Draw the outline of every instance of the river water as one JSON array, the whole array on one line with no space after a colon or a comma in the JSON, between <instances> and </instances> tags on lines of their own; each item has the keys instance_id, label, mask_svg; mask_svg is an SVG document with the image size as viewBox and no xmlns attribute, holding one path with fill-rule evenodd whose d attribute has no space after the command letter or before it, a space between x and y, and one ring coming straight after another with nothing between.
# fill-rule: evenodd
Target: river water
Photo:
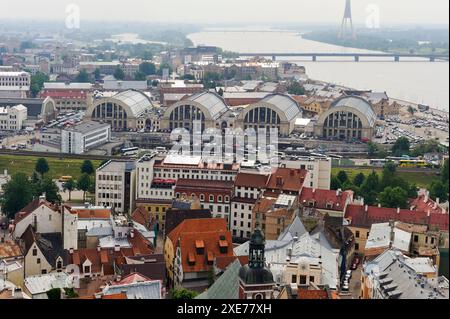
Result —
<instances>
[{"instance_id":1,"label":"river water","mask_svg":"<svg viewBox=\"0 0 450 319\"><path fill-rule=\"evenodd\" d=\"M308 76L313 79L320 80L363 90L386 91L390 97L415 103L422 103L441 110L449 112L449 62L426 62L415 59L403 59L399 62L392 62L394 58L363 58L357 63L351 58L318 58L319 62L313 62L304 58L287 57L277 59L291 61L306 67ZM299 33L288 31L272 32L274 31L241 30L215 30L189 34L188 38L196 45L214 45L226 50L243 53L248 52L258 52L309 53L313 52L362 53L371 51L347 48L303 39Z\"/></svg>"}]
</instances>

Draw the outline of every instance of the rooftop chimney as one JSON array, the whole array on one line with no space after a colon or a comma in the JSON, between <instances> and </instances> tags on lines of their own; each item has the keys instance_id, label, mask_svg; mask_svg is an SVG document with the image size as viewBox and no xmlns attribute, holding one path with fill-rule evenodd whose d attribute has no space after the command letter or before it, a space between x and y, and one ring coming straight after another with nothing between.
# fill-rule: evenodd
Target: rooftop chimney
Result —
<instances>
[{"instance_id":1,"label":"rooftop chimney","mask_svg":"<svg viewBox=\"0 0 450 319\"><path fill-rule=\"evenodd\" d=\"M97 247L97 251L100 252L101 251L101 247L99 244Z\"/></svg>"},{"instance_id":2,"label":"rooftop chimney","mask_svg":"<svg viewBox=\"0 0 450 319\"><path fill-rule=\"evenodd\" d=\"M368 210L368 206L369 207L366 203L365 207L365 211L367 214Z\"/></svg>"},{"instance_id":3,"label":"rooftop chimney","mask_svg":"<svg viewBox=\"0 0 450 319\"><path fill-rule=\"evenodd\" d=\"M46 199L46 193L43 193L43 194L39 196L39 200L41 201L45 201Z\"/></svg>"},{"instance_id":4,"label":"rooftop chimney","mask_svg":"<svg viewBox=\"0 0 450 319\"><path fill-rule=\"evenodd\" d=\"M116 252L120 252L120 245L115 245L114 250Z\"/></svg>"},{"instance_id":5,"label":"rooftop chimney","mask_svg":"<svg viewBox=\"0 0 450 319\"><path fill-rule=\"evenodd\" d=\"M134 229L131 229L130 232L130 237L133 238L134 238L135 233L134 235Z\"/></svg>"},{"instance_id":6,"label":"rooftop chimney","mask_svg":"<svg viewBox=\"0 0 450 319\"><path fill-rule=\"evenodd\" d=\"M397 214L400 214L400 210L401 210L399 206L397 209Z\"/></svg>"},{"instance_id":7,"label":"rooftop chimney","mask_svg":"<svg viewBox=\"0 0 450 319\"><path fill-rule=\"evenodd\" d=\"M72 248L71 249L70 247L69 252L71 255L74 253L74 249Z\"/></svg>"},{"instance_id":8,"label":"rooftop chimney","mask_svg":"<svg viewBox=\"0 0 450 319\"><path fill-rule=\"evenodd\" d=\"M283 186L283 177L281 176L277 176L276 181L276 185L279 186Z\"/></svg>"}]
</instances>

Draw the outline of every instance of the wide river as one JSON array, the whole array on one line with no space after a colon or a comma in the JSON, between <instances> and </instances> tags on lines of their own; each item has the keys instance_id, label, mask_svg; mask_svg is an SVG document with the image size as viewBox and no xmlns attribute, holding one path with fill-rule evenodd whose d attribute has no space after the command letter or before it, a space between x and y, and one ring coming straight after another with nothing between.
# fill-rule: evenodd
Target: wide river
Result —
<instances>
[{"instance_id":1,"label":"wide river","mask_svg":"<svg viewBox=\"0 0 450 319\"><path fill-rule=\"evenodd\" d=\"M361 62L355 63L352 58L318 58L319 62L313 62L303 58L277 58L291 61L306 67L307 73L310 78L333 83L362 90L386 91L390 97L415 103L422 103L441 110L449 111L449 62L436 62L432 63L415 60L392 62L393 59L377 58L362 58ZM287 53L294 52L298 53L325 52L352 53L372 51L347 48L303 39L299 33L288 31L275 32L271 31L225 30L209 30L191 34L187 36L196 45L214 45L226 50L243 53L248 52L270 52Z\"/></svg>"}]
</instances>

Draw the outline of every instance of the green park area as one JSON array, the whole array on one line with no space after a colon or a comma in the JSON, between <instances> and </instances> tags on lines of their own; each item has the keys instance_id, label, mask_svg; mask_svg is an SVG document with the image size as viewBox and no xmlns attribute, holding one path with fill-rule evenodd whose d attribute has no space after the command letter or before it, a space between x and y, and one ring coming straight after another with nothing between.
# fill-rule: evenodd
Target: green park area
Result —
<instances>
[{"instance_id":1,"label":"green park area","mask_svg":"<svg viewBox=\"0 0 450 319\"><path fill-rule=\"evenodd\" d=\"M62 176L71 176L75 179L79 178L81 174L80 168L84 161L81 159L71 159L65 158L61 159L56 157L46 157L50 171L46 174L53 179L58 179ZM31 176L35 169L36 163L39 157L29 156L6 155L2 154L0 157L0 172L7 170L9 175L13 175L19 172L21 172ZM99 160L91 160L95 168L96 168L103 162Z\"/></svg>"},{"instance_id":2,"label":"green park area","mask_svg":"<svg viewBox=\"0 0 450 319\"><path fill-rule=\"evenodd\" d=\"M424 172L404 172L398 171L394 173L396 177L400 177L401 178L410 184L415 185L422 188L429 188L432 183L438 181L442 178L434 172L422 171ZM383 168L358 167L347 168L336 167L332 167L332 175L335 176L341 171L345 171L351 181L357 175L362 172L366 177L374 171L380 175L382 174Z\"/></svg>"}]
</instances>

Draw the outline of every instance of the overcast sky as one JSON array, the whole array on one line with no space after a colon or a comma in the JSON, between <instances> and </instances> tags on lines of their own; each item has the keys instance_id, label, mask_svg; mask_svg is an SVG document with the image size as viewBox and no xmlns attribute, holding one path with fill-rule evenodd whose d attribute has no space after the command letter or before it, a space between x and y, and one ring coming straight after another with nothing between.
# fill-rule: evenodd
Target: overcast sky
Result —
<instances>
[{"instance_id":1,"label":"overcast sky","mask_svg":"<svg viewBox=\"0 0 450 319\"><path fill-rule=\"evenodd\" d=\"M66 5L73 3L79 6L81 13L81 20L128 20L156 22L221 23L247 22L251 24L264 22L266 26L272 23L335 23L341 19L346 0L197 0L1 0L0 18L39 19L64 20L66 16ZM354 19L356 23L364 23L369 15L366 11L371 4L378 5L381 26L396 24L448 24L449 16L449 0L352 0Z\"/></svg>"}]
</instances>

